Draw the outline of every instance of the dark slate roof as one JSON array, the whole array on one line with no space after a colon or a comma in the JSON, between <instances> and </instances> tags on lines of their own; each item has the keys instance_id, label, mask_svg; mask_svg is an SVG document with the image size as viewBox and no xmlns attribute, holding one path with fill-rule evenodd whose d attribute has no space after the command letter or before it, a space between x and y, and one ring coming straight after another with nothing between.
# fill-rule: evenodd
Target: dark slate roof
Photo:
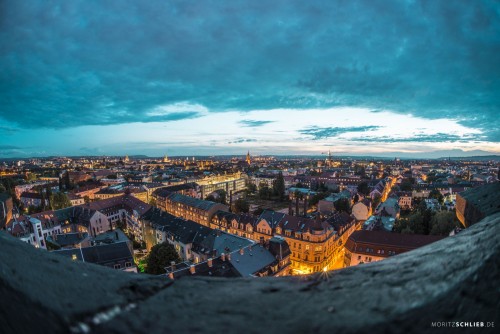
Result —
<instances>
[{"instance_id":1,"label":"dark slate roof","mask_svg":"<svg viewBox=\"0 0 500 334\"><path fill-rule=\"evenodd\" d=\"M126 242L130 242L129 238L126 236L124 232L119 229L115 229L115 230L105 232L95 236L94 241L97 243L105 243L122 242L122 241Z\"/></svg>"},{"instance_id":2,"label":"dark slate roof","mask_svg":"<svg viewBox=\"0 0 500 334\"><path fill-rule=\"evenodd\" d=\"M231 253L231 260L229 261L231 264L242 277L247 277L252 275L262 270L276 261L276 259L266 248L259 244L258 244L245 248L242 255L238 252Z\"/></svg>"},{"instance_id":3,"label":"dark slate roof","mask_svg":"<svg viewBox=\"0 0 500 334\"><path fill-rule=\"evenodd\" d=\"M131 195L123 195L107 199L96 201L91 203L83 204L77 207L94 210L102 212L109 210L123 209L129 211L130 213L134 210L140 214L138 215L143 215L152 208L152 206Z\"/></svg>"},{"instance_id":4,"label":"dark slate roof","mask_svg":"<svg viewBox=\"0 0 500 334\"><path fill-rule=\"evenodd\" d=\"M278 237L272 237L269 241L269 249L270 253L278 259L287 257L287 256L291 255L291 251L288 244L284 238Z\"/></svg>"},{"instance_id":5,"label":"dark slate roof","mask_svg":"<svg viewBox=\"0 0 500 334\"><path fill-rule=\"evenodd\" d=\"M156 196L165 197L166 197L172 193L178 192L183 190L196 189L197 185L196 184L191 182L192 183L187 183L169 186L158 189L153 192Z\"/></svg>"},{"instance_id":6,"label":"dark slate roof","mask_svg":"<svg viewBox=\"0 0 500 334\"><path fill-rule=\"evenodd\" d=\"M233 218L235 219L239 216L235 214L227 211L219 210L215 213L214 217L218 219L218 220L222 220L224 217L229 223Z\"/></svg>"},{"instance_id":7,"label":"dark slate roof","mask_svg":"<svg viewBox=\"0 0 500 334\"><path fill-rule=\"evenodd\" d=\"M327 222L332 226L333 226L336 231L340 231L346 226L352 223L353 219L348 213L344 212L335 212L332 216L327 219Z\"/></svg>"},{"instance_id":8,"label":"dark slate roof","mask_svg":"<svg viewBox=\"0 0 500 334\"><path fill-rule=\"evenodd\" d=\"M42 198L40 194L38 193L28 192L24 192L19 196L22 198L40 199Z\"/></svg>"},{"instance_id":9,"label":"dark slate roof","mask_svg":"<svg viewBox=\"0 0 500 334\"><path fill-rule=\"evenodd\" d=\"M59 250L53 251L53 253L71 258L74 255L76 255L77 259L83 261L103 265L126 259L132 259L133 257L131 252L126 242L120 242L116 243L106 244L96 246L64 250Z\"/></svg>"},{"instance_id":10,"label":"dark slate roof","mask_svg":"<svg viewBox=\"0 0 500 334\"><path fill-rule=\"evenodd\" d=\"M404 234L388 232L378 231L359 230L352 233L348 240L358 243L372 244L395 247L405 248L409 250L421 247L444 238L444 236L409 234Z\"/></svg>"},{"instance_id":11,"label":"dark slate roof","mask_svg":"<svg viewBox=\"0 0 500 334\"><path fill-rule=\"evenodd\" d=\"M143 218L153 224L156 228L166 232L176 240L184 244L192 244L192 249L197 252L209 254L215 254L219 255L224 252L225 253L247 246L252 243L247 239L233 235L204 226L190 220L179 218L155 208L149 212Z\"/></svg>"},{"instance_id":12,"label":"dark slate roof","mask_svg":"<svg viewBox=\"0 0 500 334\"><path fill-rule=\"evenodd\" d=\"M213 201L202 200L192 197L176 193L175 193L168 195L168 199L174 202L182 203L186 205L191 207L195 207L199 209L207 211L209 210L214 206L218 204L219 203L211 202Z\"/></svg>"},{"instance_id":13,"label":"dark slate roof","mask_svg":"<svg viewBox=\"0 0 500 334\"><path fill-rule=\"evenodd\" d=\"M86 233L73 233L59 234L52 236L49 235L47 238L47 241L60 246L60 247L64 247L78 244L88 237L88 233L84 232Z\"/></svg>"},{"instance_id":14,"label":"dark slate roof","mask_svg":"<svg viewBox=\"0 0 500 334\"><path fill-rule=\"evenodd\" d=\"M212 234L213 238L206 238L210 243L205 242L206 246L213 250L217 250L215 254L219 255L224 252L225 253L229 252L251 245L253 242L247 239L230 234L223 232L217 232L219 233Z\"/></svg>"},{"instance_id":15,"label":"dark slate roof","mask_svg":"<svg viewBox=\"0 0 500 334\"><path fill-rule=\"evenodd\" d=\"M263 219L266 220L269 225L273 228L274 228L278 225L280 221L282 221L285 216L285 214L283 213L277 212L270 210L265 210L259 217L259 221Z\"/></svg>"},{"instance_id":16,"label":"dark slate roof","mask_svg":"<svg viewBox=\"0 0 500 334\"><path fill-rule=\"evenodd\" d=\"M177 279L186 276L203 276L224 277L229 278L242 277L231 264L229 261L222 261L219 256L218 258L213 259L212 266L213 267L209 267L207 261L197 264L195 267L195 274L191 274L189 265L180 264L176 265L176 270L174 270L174 278ZM167 274L171 271L167 266Z\"/></svg>"}]
</instances>

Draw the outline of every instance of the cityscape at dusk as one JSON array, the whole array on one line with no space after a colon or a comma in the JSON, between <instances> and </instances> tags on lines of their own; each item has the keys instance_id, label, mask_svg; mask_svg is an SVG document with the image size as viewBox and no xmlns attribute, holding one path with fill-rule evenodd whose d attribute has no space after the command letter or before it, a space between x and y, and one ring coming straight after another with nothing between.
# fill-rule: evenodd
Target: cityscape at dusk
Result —
<instances>
[{"instance_id":1,"label":"cityscape at dusk","mask_svg":"<svg viewBox=\"0 0 500 334\"><path fill-rule=\"evenodd\" d=\"M445 1L359 1L310 3L306 1L276 2L257 1L245 2L190 1L168 4L156 1L132 5L127 1L55 3L49 6L44 1L4 1L2 5L1 63L0 157L20 157L62 155L207 155L236 154L247 148L258 154L320 154L331 148L334 154L421 157L470 156L500 153L499 93L500 84L498 3L483 0L473 6L461 0L451 8Z\"/></svg>"},{"instance_id":2,"label":"cityscape at dusk","mask_svg":"<svg viewBox=\"0 0 500 334\"><path fill-rule=\"evenodd\" d=\"M500 2L493 0L411 0L253 1L3 0L0 9L0 333L123 333L429 333L497 333L500 320L500 43Z\"/></svg>"}]
</instances>

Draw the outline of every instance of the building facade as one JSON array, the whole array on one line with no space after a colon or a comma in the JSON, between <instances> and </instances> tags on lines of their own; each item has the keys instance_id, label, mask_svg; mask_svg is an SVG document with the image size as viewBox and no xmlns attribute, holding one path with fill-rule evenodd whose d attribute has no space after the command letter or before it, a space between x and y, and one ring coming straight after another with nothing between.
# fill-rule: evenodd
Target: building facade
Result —
<instances>
[{"instance_id":1,"label":"building facade","mask_svg":"<svg viewBox=\"0 0 500 334\"><path fill-rule=\"evenodd\" d=\"M348 238L345 249L344 262L345 267L358 265L359 264L379 261L391 256L397 255L426 245L444 238L443 236L405 234L377 231L360 230L355 232Z\"/></svg>"},{"instance_id":2,"label":"building facade","mask_svg":"<svg viewBox=\"0 0 500 334\"><path fill-rule=\"evenodd\" d=\"M161 208L164 204L164 210L172 215L196 222L200 224L208 227L214 214L219 210L226 211L229 209L227 205L199 199L184 195L174 193L167 196L164 203L156 203Z\"/></svg>"},{"instance_id":3,"label":"building facade","mask_svg":"<svg viewBox=\"0 0 500 334\"><path fill-rule=\"evenodd\" d=\"M257 217L246 214L236 215L219 212L215 215L211 223L212 228L218 229L259 242L265 242L275 236L283 237L291 249L291 268L295 274L305 274L327 270L336 269L338 260L341 255L343 245L339 239L339 235L329 223L324 221L293 216L282 213L267 210Z\"/></svg>"}]
</instances>

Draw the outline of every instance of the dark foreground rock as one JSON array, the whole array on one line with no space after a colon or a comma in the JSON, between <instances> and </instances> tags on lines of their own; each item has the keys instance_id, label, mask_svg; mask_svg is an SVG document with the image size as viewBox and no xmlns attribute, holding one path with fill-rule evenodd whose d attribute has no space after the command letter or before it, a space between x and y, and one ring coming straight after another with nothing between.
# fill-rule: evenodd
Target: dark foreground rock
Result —
<instances>
[{"instance_id":1,"label":"dark foreground rock","mask_svg":"<svg viewBox=\"0 0 500 334\"><path fill-rule=\"evenodd\" d=\"M495 214L459 234L420 249L379 262L301 278L227 279L201 278L185 278L172 282L168 278L125 273L90 264L76 262L36 249L0 232L0 333L191 333L204 332L235 333L346 333L369 332L404 333L439 332L496 332L500 326L500 214ZM432 322L495 322L496 328L431 328Z\"/></svg>"}]
</instances>

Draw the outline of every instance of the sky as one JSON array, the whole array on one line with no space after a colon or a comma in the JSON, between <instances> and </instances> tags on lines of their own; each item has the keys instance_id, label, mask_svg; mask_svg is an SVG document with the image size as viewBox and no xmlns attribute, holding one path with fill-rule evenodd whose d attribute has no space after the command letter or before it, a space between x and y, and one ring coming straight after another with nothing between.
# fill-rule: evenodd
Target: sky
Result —
<instances>
[{"instance_id":1,"label":"sky","mask_svg":"<svg viewBox=\"0 0 500 334\"><path fill-rule=\"evenodd\" d=\"M123 155L176 156L238 154L303 154L364 155L414 157L468 156L500 153L500 3L496 1L400 0L254 1L125 1L90 1L2 0L0 4L0 157L23 157L57 155Z\"/></svg>"}]
</instances>

